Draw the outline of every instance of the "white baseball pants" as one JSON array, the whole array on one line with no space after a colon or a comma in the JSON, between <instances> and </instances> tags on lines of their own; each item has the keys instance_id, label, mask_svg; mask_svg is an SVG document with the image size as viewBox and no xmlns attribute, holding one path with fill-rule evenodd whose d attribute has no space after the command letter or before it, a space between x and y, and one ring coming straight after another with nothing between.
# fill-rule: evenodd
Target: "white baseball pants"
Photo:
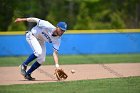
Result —
<instances>
[{"instance_id":1,"label":"white baseball pants","mask_svg":"<svg viewBox=\"0 0 140 93\"><path fill-rule=\"evenodd\" d=\"M33 32L28 32L26 35L26 39L28 43L33 51L35 56L37 56L37 62L41 64L45 61L46 53L46 47L45 42L37 39L32 33Z\"/></svg>"}]
</instances>

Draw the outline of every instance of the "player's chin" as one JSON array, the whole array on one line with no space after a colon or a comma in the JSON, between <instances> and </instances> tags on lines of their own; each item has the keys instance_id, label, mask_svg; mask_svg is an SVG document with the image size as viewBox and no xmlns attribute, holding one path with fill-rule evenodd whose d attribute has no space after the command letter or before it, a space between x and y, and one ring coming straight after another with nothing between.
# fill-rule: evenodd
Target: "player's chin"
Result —
<instances>
[{"instance_id":1,"label":"player's chin","mask_svg":"<svg viewBox=\"0 0 140 93\"><path fill-rule=\"evenodd\" d=\"M64 34L62 33L57 33L58 36L62 36Z\"/></svg>"},{"instance_id":2,"label":"player's chin","mask_svg":"<svg viewBox=\"0 0 140 93\"><path fill-rule=\"evenodd\" d=\"M62 34L52 34L52 36L55 36L53 37L58 36L62 36Z\"/></svg>"},{"instance_id":3,"label":"player's chin","mask_svg":"<svg viewBox=\"0 0 140 93\"><path fill-rule=\"evenodd\" d=\"M52 36L57 36L57 34L55 33L53 33Z\"/></svg>"},{"instance_id":4,"label":"player's chin","mask_svg":"<svg viewBox=\"0 0 140 93\"><path fill-rule=\"evenodd\" d=\"M62 36L62 34L58 34L58 36Z\"/></svg>"}]
</instances>

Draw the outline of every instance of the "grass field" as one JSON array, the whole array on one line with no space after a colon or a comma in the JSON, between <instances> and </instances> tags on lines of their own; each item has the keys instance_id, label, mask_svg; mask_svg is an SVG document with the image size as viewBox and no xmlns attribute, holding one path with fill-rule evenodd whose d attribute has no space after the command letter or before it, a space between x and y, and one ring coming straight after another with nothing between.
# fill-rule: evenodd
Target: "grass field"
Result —
<instances>
[{"instance_id":1,"label":"grass field","mask_svg":"<svg viewBox=\"0 0 140 93\"><path fill-rule=\"evenodd\" d=\"M129 77L127 78L106 79L102 79L92 80L76 81L64 82L46 83L38 84L34 84L24 85L26 84L20 85L1 85L0 88L0 93L140 93L140 77Z\"/></svg>"},{"instance_id":2,"label":"grass field","mask_svg":"<svg viewBox=\"0 0 140 93\"><path fill-rule=\"evenodd\" d=\"M104 54L100 55L60 55L59 58L59 63L62 64L90 64L105 63L131 63L129 62L133 63L137 63L140 62L140 54L112 54L114 55L108 54L106 55ZM0 66L18 66L28 57L24 56L16 56L12 57L0 57ZM47 56L46 59L46 63L45 61L43 65L50 64L48 65L53 64L54 64L53 61L53 57L51 56Z\"/></svg>"},{"instance_id":3,"label":"grass field","mask_svg":"<svg viewBox=\"0 0 140 93\"><path fill-rule=\"evenodd\" d=\"M73 81L63 82L45 83L32 84L12 85L0 85L0 93L140 93L140 76L138 77L129 77L125 78L107 79L101 79L91 80ZM108 55L67 55L62 55L58 58L60 58L60 64L88 64L107 63L136 63L140 62L140 54L116 54L112 55L110 54ZM12 57L0 57L0 66L19 66L26 58L26 56L16 56ZM44 65L49 64L53 64L53 57L51 56L47 56L46 59L47 62L44 63Z\"/></svg>"}]
</instances>

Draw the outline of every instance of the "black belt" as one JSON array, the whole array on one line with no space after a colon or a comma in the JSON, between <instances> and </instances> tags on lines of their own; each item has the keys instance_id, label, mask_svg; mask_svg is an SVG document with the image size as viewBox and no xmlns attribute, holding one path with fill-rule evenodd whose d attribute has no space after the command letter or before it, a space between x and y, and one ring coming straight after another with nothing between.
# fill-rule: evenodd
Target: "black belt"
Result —
<instances>
[{"instance_id":1,"label":"black belt","mask_svg":"<svg viewBox=\"0 0 140 93\"><path fill-rule=\"evenodd\" d=\"M32 35L35 36L31 31L25 31L25 35L30 32L31 32Z\"/></svg>"}]
</instances>

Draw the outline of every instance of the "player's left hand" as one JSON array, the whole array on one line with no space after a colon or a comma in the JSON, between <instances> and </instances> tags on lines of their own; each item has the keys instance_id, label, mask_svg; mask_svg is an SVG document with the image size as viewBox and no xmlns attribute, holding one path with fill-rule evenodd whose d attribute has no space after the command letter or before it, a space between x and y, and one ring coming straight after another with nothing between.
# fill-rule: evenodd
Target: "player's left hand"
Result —
<instances>
[{"instance_id":1,"label":"player's left hand","mask_svg":"<svg viewBox=\"0 0 140 93\"><path fill-rule=\"evenodd\" d=\"M63 70L59 68L60 69L56 68L58 69L55 69L55 74L58 80L63 80L67 79L68 75L63 71L65 70Z\"/></svg>"}]
</instances>

